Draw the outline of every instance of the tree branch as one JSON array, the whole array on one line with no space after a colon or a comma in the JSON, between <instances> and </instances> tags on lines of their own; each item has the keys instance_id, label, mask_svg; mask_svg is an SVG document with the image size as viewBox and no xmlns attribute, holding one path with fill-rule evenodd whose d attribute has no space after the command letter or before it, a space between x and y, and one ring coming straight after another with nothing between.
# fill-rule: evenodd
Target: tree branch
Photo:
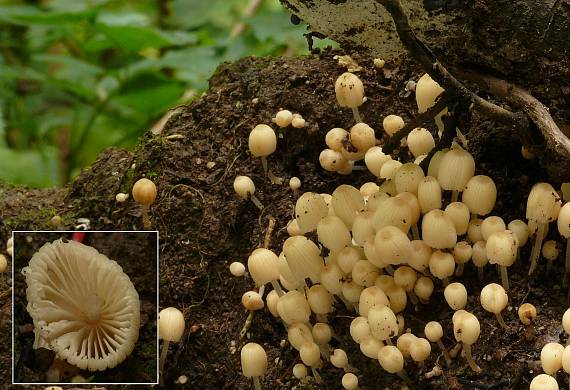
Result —
<instances>
[{"instance_id":1,"label":"tree branch","mask_svg":"<svg viewBox=\"0 0 570 390\"><path fill-rule=\"evenodd\" d=\"M402 8L399 0L375 0L380 4L389 12L394 21L397 33L404 46L410 54L423 68L427 73L445 89L456 91L456 93L474 104L475 109L485 116L507 126L518 129L523 128L528 128L529 122L525 115L518 113L513 113L505 109L487 101L469 90L446 69L437 59L430 49L423 44L415 35L411 28L407 17Z\"/></svg>"},{"instance_id":2,"label":"tree branch","mask_svg":"<svg viewBox=\"0 0 570 390\"><path fill-rule=\"evenodd\" d=\"M387 140L387 141L382 147L383 153L388 154L392 153L394 149L400 145L400 141L410 133L414 129L430 121L446 107L455 98L446 92L443 92L440 96L435 105L431 107L426 111L416 116L401 129Z\"/></svg>"}]
</instances>

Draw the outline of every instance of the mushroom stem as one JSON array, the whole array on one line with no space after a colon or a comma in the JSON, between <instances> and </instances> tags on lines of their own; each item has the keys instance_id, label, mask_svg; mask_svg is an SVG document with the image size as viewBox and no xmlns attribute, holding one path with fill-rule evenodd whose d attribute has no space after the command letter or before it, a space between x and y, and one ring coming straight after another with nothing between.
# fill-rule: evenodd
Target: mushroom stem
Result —
<instances>
[{"instance_id":1,"label":"mushroom stem","mask_svg":"<svg viewBox=\"0 0 570 390\"><path fill-rule=\"evenodd\" d=\"M537 267L539 255L542 247L542 243L544 236L546 224L542 223L538 223L537 229L536 236L532 249L530 258L531 264L528 274L530 277Z\"/></svg>"},{"instance_id":2,"label":"mushroom stem","mask_svg":"<svg viewBox=\"0 0 570 390\"><path fill-rule=\"evenodd\" d=\"M280 285L279 284L276 280L273 280L270 282L274 290L275 290L279 297L283 296L284 294L283 290L282 290Z\"/></svg>"},{"instance_id":3,"label":"mushroom stem","mask_svg":"<svg viewBox=\"0 0 570 390\"><path fill-rule=\"evenodd\" d=\"M170 341L168 340L164 340L163 343L163 347L160 356L160 363L159 367L160 383L164 385L164 366L166 358L168 351Z\"/></svg>"},{"instance_id":4,"label":"mushroom stem","mask_svg":"<svg viewBox=\"0 0 570 390\"><path fill-rule=\"evenodd\" d=\"M466 359L470 367L474 372L479 373L482 371L480 367L476 364L472 355L471 349L471 345L467 344L468 343L463 343L463 347L465 354Z\"/></svg>"},{"instance_id":5,"label":"mushroom stem","mask_svg":"<svg viewBox=\"0 0 570 390\"><path fill-rule=\"evenodd\" d=\"M566 239L566 268L564 274L564 281L563 279L564 286L567 286L568 284L568 275L570 275L570 237L567 241Z\"/></svg>"},{"instance_id":6,"label":"mushroom stem","mask_svg":"<svg viewBox=\"0 0 570 390\"><path fill-rule=\"evenodd\" d=\"M499 313L495 313L496 318L500 325L500 326L506 330L508 329L508 327L504 321L503 317L502 316L501 312L497 312Z\"/></svg>"},{"instance_id":7,"label":"mushroom stem","mask_svg":"<svg viewBox=\"0 0 570 390\"><path fill-rule=\"evenodd\" d=\"M483 282L484 278L484 267L477 267L478 273L478 278L480 282Z\"/></svg>"},{"instance_id":8,"label":"mushroom stem","mask_svg":"<svg viewBox=\"0 0 570 390\"><path fill-rule=\"evenodd\" d=\"M242 340L245 336L252 324L254 315L255 315L255 311L250 311L242 328L240 331L240 340Z\"/></svg>"},{"instance_id":9,"label":"mushroom stem","mask_svg":"<svg viewBox=\"0 0 570 390\"><path fill-rule=\"evenodd\" d=\"M268 176L268 164L267 160L265 156L262 156L261 159L263 170L266 177Z\"/></svg>"},{"instance_id":10,"label":"mushroom stem","mask_svg":"<svg viewBox=\"0 0 570 390\"><path fill-rule=\"evenodd\" d=\"M311 370L314 378L317 383L321 383L322 381L322 379L317 370L315 367L311 367Z\"/></svg>"},{"instance_id":11,"label":"mushroom stem","mask_svg":"<svg viewBox=\"0 0 570 390\"><path fill-rule=\"evenodd\" d=\"M403 370L396 373L397 377L398 376L407 384L411 383L411 381L410 379L404 371Z\"/></svg>"},{"instance_id":12,"label":"mushroom stem","mask_svg":"<svg viewBox=\"0 0 570 390\"><path fill-rule=\"evenodd\" d=\"M259 378L260 377L252 377L253 381L254 389L257 390L262 390L261 384Z\"/></svg>"},{"instance_id":13,"label":"mushroom stem","mask_svg":"<svg viewBox=\"0 0 570 390\"><path fill-rule=\"evenodd\" d=\"M279 185L280 185L283 183L283 179L282 178L277 176L274 174L273 174L271 170L268 170L267 175L270 180L272 184Z\"/></svg>"},{"instance_id":14,"label":"mushroom stem","mask_svg":"<svg viewBox=\"0 0 570 390\"><path fill-rule=\"evenodd\" d=\"M447 277L443 279L442 282L445 287L447 287L450 283L449 278Z\"/></svg>"},{"instance_id":15,"label":"mushroom stem","mask_svg":"<svg viewBox=\"0 0 570 390\"><path fill-rule=\"evenodd\" d=\"M501 278L502 284L505 290L508 291L509 289L509 282L507 270L507 267L501 265L500 268Z\"/></svg>"},{"instance_id":16,"label":"mushroom stem","mask_svg":"<svg viewBox=\"0 0 570 390\"><path fill-rule=\"evenodd\" d=\"M451 203L457 202L458 200L459 191L455 190L452 190L451 199Z\"/></svg>"},{"instance_id":17,"label":"mushroom stem","mask_svg":"<svg viewBox=\"0 0 570 390\"><path fill-rule=\"evenodd\" d=\"M460 263L462 264L458 264L455 275L459 277L461 277L463 275L464 269L464 263Z\"/></svg>"},{"instance_id":18,"label":"mushroom stem","mask_svg":"<svg viewBox=\"0 0 570 390\"><path fill-rule=\"evenodd\" d=\"M363 122L361 117L359 113L358 107L356 106L354 107L350 107L352 108L352 112L356 123L360 123Z\"/></svg>"},{"instance_id":19,"label":"mushroom stem","mask_svg":"<svg viewBox=\"0 0 570 390\"><path fill-rule=\"evenodd\" d=\"M150 230L152 226L151 223L149 215L149 206L147 205L141 205L142 216L143 220L143 224L145 228L145 229Z\"/></svg>"},{"instance_id":20,"label":"mushroom stem","mask_svg":"<svg viewBox=\"0 0 570 390\"><path fill-rule=\"evenodd\" d=\"M452 362L451 359L451 358L443 343L440 338L440 340L437 341L438 346L441 350L444 356L447 366L450 367Z\"/></svg>"},{"instance_id":21,"label":"mushroom stem","mask_svg":"<svg viewBox=\"0 0 570 390\"><path fill-rule=\"evenodd\" d=\"M254 195L252 194L250 194L250 199L254 204L257 207L261 210L263 210L264 207L260 200Z\"/></svg>"}]
</instances>

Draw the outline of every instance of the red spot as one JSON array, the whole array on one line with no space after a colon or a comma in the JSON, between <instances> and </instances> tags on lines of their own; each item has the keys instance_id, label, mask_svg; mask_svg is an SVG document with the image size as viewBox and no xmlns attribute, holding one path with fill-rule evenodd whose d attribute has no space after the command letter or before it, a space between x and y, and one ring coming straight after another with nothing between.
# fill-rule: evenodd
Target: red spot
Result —
<instances>
[{"instance_id":1,"label":"red spot","mask_svg":"<svg viewBox=\"0 0 570 390\"><path fill-rule=\"evenodd\" d=\"M86 233L84 232L75 232L73 233L72 234L72 240L82 243L85 237Z\"/></svg>"}]
</instances>

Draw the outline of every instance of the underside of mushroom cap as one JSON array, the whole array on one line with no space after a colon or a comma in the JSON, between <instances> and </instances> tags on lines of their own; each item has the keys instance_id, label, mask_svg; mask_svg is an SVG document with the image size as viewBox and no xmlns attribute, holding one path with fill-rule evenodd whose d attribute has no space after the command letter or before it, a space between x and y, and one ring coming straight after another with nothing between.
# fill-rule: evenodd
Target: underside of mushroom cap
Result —
<instances>
[{"instance_id":1,"label":"underside of mushroom cap","mask_svg":"<svg viewBox=\"0 0 570 390\"><path fill-rule=\"evenodd\" d=\"M42 346L54 350L59 357L80 368L95 371L114 367L123 361L131 353L138 338L140 322L140 303L138 294L129 278L118 264L93 248L74 241L65 241L60 239L42 246L33 256L28 265L22 271L26 278L27 288L26 293L28 302L27 309L33 319L35 338L34 349Z\"/></svg>"}]
</instances>

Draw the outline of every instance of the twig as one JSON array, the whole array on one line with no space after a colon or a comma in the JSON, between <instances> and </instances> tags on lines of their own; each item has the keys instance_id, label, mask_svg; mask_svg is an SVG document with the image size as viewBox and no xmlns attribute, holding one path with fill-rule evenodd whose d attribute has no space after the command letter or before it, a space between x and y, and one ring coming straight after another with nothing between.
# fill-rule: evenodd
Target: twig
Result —
<instances>
[{"instance_id":1,"label":"twig","mask_svg":"<svg viewBox=\"0 0 570 390\"><path fill-rule=\"evenodd\" d=\"M505 109L487 101L469 90L458 80L451 74L447 70L438 60L428 47L423 44L415 35L412 30L407 17L402 8L399 0L375 0L380 4L390 13L394 21L397 33L404 46L410 54L423 68L427 73L445 89L456 91L460 96L474 104L474 108L485 116L507 126L515 128L528 128L529 123L527 117L521 113L513 113Z\"/></svg>"},{"instance_id":2,"label":"twig","mask_svg":"<svg viewBox=\"0 0 570 390\"><path fill-rule=\"evenodd\" d=\"M442 117L444 125L444 129L441 137L437 144L422 161L420 164L420 166L427 176L430 161L435 153L445 148L450 147L452 143L455 136L459 113L459 109L460 105L455 104L449 111L447 114Z\"/></svg>"},{"instance_id":3,"label":"twig","mask_svg":"<svg viewBox=\"0 0 570 390\"><path fill-rule=\"evenodd\" d=\"M269 216L269 221L264 240L263 248L269 248L271 237L275 227L275 220L276 219L271 216Z\"/></svg>"},{"instance_id":4,"label":"twig","mask_svg":"<svg viewBox=\"0 0 570 390\"><path fill-rule=\"evenodd\" d=\"M561 160L570 161L570 140L559 128L553 119L548 110L541 102L524 89L508 82L491 76L481 74L471 71L466 71L464 74L466 78L472 80L491 93L505 99L514 105L520 107L523 112L529 117L539 130L549 146L559 154Z\"/></svg>"},{"instance_id":5,"label":"twig","mask_svg":"<svg viewBox=\"0 0 570 390\"><path fill-rule=\"evenodd\" d=\"M434 106L430 107L426 112L421 113L405 125L405 126L392 136L389 139L382 147L383 153L388 154L392 153L395 148L400 145L400 141L410 133L414 129L425 123L429 122L431 120L438 114L452 101L453 97L446 92L444 92Z\"/></svg>"}]
</instances>

